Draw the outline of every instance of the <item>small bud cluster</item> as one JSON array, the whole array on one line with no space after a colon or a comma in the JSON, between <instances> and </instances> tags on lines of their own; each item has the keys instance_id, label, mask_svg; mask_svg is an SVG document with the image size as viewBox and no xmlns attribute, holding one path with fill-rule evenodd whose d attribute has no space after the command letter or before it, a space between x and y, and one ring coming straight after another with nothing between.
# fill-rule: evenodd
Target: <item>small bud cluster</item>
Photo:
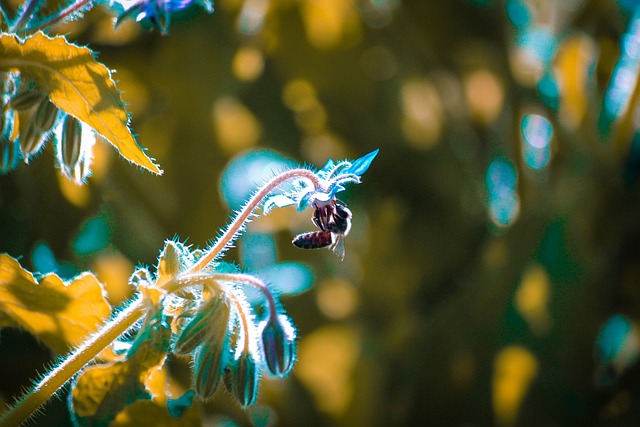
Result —
<instances>
[{"instance_id":1,"label":"small bud cluster","mask_svg":"<svg viewBox=\"0 0 640 427\"><path fill-rule=\"evenodd\" d=\"M167 354L191 360L193 394L205 401L212 398L219 389L225 388L242 407L256 403L261 375L266 374L280 379L291 374L296 358L296 329L272 291L260 278L240 271L235 265L219 261L223 253L246 228L247 224L260 206L266 215L272 208L296 204L299 209L313 207L312 222L321 230L303 234L304 248L329 247L344 257L343 241L350 229L352 213L334 197L348 183L357 183L377 154L376 150L354 161L344 160L336 163L331 160L317 173L304 167L283 171L264 184L248 201L214 243L203 252L172 240L167 241L153 273L146 268L137 268L129 280L138 291L138 296L130 305L141 311L131 342L114 341L113 352L124 359L119 361L156 368L165 362ZM70 144L60 151L61 162L71 163L82 157L76 142L80 135L77 122L64 117L61 127L64 139ZM249 287L261 292L262 298L252 298L250 304L246 292ZM318 244L318 232L328 238L329 244Z\"/></svg>"},{"instance_id":2,"label":"small bud cluster","mask_svg":"<svg viewBox=\"0 0 640 427\"><path fill-rule=\"evenodd\" d=\"M199 398L207 401L222 385L243 407L254 404L257 397L261 373L265 372L275 377L285 377L292 371L296 353L295 346L296 331L291 321L282 311L274 296L260 279L251 275L237 272L237 269L226 264L214 265L197 274L189 274L189 270L197 260L199 253L177 242L168 241L159 261L156 276L143 268L137 269L130 280L148 300L154 316L162 315L164 323L171 325L171 342L167 352L179 357L188 357L192 360L193 381L192 386ZM254 286L264 294L261 310L268 313L265 319L259 321L254 314L257 310L248 303L245 294L244 286ZM137 333L144 336L152 334L144 324Z\"/></svg>"},{"instance_id":3,"label":"small bud cluster","mask_svg":"<svg viewBox=\"0 0 640 427\"><path fill-rule=\"evenodd\" d=\"M13 73L0 73L0 89L2 93L0 100L0 157L0 173L5 174L16 168L22 159L26 164L50 141L54 144L60 169L64 176L78 183L84 182L90 173L90 168L92 148L95 141L95 134L92 129L74 117L63 112L50 101L49 97L31 82Z\"/></svg>"}]
</instances>

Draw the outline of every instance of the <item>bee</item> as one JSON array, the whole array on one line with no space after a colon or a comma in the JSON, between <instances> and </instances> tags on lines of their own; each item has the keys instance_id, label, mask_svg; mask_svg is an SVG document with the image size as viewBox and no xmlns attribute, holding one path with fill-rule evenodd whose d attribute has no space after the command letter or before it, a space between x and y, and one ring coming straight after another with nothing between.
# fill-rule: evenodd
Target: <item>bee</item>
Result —
<instances>
[{"instance_id":1,"label":"bee","mask_svg":"<svg viewBox=\"0 0 640 427\"><path fill-rule=\"evenodd\" d=\"M344 238L350 232L352 215L350 210L342 204L332 200L331 202L320 205L314 205L314 212L312 218L312 222L321 230L299 234L295 237L292 242L295 246L304 249L316 249L328 247L338 256L343 260L345 252Z\"/></svg>"},{"instance_id":2,"label":"bee","mask_svg":"<svg viewBox=\"0 0 640 427\"><path fill-rule=\"evenodd\" d=\"M317 249L326 247L330 246L333 242L332 235L330 231L314 231L300 234L295 237L292 242L296 247L304 249Z\"/></svg>"}]
</instances>

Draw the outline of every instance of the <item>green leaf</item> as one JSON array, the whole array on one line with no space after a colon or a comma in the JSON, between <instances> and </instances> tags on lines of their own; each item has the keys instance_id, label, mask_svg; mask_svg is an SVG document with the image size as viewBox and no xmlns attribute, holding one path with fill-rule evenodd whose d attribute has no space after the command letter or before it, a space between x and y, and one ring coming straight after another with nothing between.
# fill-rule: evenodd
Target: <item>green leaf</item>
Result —
<instances>
[{"instance_id":1,"label":"green leaf","mask_svg":"<svg viewBox=\"0 0 640 427\"><path fill-rule=\"evenodd\" d=\"M111 314L111 309L105 298L102 286L95 276L90 273L83 273L67 284L55 274L47 274L38 282L31 273L21 267L18 261L6 254L0 254L0 326L18 327L32 334L55 352L63 353L78 345L99 327Z\"/></svg>"},{"instance_id":2,"label":"green leaf","mask_svg":"<svg viewBox=\"0 0 640 427\"><path fill-rule=\"evenodd\" d=\"M102 64L96 61L91 50L85 47L80 47L70 43L62 36L50 37L40 32L23 39L11 34L1 34L0 39L0 71L12 71L19 70L20 74L36 82L40 89L48 94L51 100L57 107L87 124L111 143L124 158L156 174L162 173L158 166L150 159L136 142L128 126L128 116L119 93L108 69Z\"/></svg>"}]
</instances>

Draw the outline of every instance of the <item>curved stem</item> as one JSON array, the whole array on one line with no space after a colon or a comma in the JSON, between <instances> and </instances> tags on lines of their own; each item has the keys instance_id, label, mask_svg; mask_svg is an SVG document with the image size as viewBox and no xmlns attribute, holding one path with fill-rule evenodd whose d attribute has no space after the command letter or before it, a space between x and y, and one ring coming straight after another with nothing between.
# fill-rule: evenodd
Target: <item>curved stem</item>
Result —
<instances>
[{"instance_id":1,"label":"curved stem","mask_svg":"<svg viewBox=\"0 0 640 427\"><path fill-rule=\"evenodd\" d=\"M43 404L88 363L110 344L137 322L145 311L144 297L139 297L130 304L84 344L72 353L58 366L46 375L6 413L0 417L0 427L15 426L24 422ZM197 279L198 274L226 248L243 228L246 222L265 197L281 184L292 179L308 179L317 190L322 187L321 181L312 171L305 169L292 169L278 175L261 187L251 198L209 250L189 269L182 274L180 279L175 279L163 286L166 291L174 292ZM204 275L209 279L225 280L248 284L261 290L267 299L271 317L276 318L276 305L275 300L264 283L253 276L241 274ZM23 30L32 31L50 26L86 5L90 0L79 0L51 18L40 23L37 27Z\"/></svg>"},{"instance_id":2,"label":"curved stem","mask_svg":"<svg viewBox=\"0 0 640 427\"><path fill-rule=\"evenodd\" d=\"M218 280L226 281L245 284L252 286L262 292L267 300L269 308L269 314L271 319L277 319L277 310L275 300L273 296L264 282L256 277L248 274L236 273L238 274L216 274L215 277Z\"/></svg>"},{"instance_id":3,"label":"curved stem","mask_svg":"<svg viewBox=\"0 0 640 427\"><path fill-rule=\"evenodd\" d=\"M40 0L29 0L16 22L11 26L10 32L18 32L22 27L26 25L36 9L40 5Z\"/></svg>"},{"instance_id":4,"label":"curved stem","mask_svg":"<svg viewBox=\"0 0 640 427\"><path fill-rule=\"evenodd\" d=\"M33 32L47 28L65 19L65 18L81 9L91 2L91 0L78 0L55 14L43 20L33 27L25 27L21 32Z\"/></svg>"},{"instance_id":5,"label":"curved stem","mask_svg":"<svg viewBox=\"0 0 640 427\"><path fill-rule=\"evenodd\" d=\"M50 372L35 385L31 391L22 398L7 412L0 419L0 427L17 426L24 422L70 379L105 348L131 327L142 316L144 309L142 297L131 302L129 306L122 311L102 328L99 332L95 334L83 345L71 354L58 366Z\"/></svg>"},{"instance_id":6,"label":"curved stem","mask_svg":"<svg viewBox=\"0 0 640 427\"><path fill-rule=\"evenodd\" d=\"M248 274L237 273L219 274L192 273L190 274L182 275L163 286L164 290L169 293L174 293L186 287L198 284L211 283L216 283L219 281L225 281L246 284L254 287L264 294L268 304L271 318L275 318L277 310L275 300L268 287L265 283L256 277Z\"/></svg>"},{"instance_id":7,"label":"curved stem","mask_svg":"<svg viewBox=\"0 0 640 427\"><path fill-rule=\"evenodd\" d=\"M238 312L241 319L241 323L244 334L243 351L249 351L250 341L249 333L250 331L249 326L249 322L247 318L247 314L244 312L244 308L243 306L234 293L231 293L231 298L236 306Z\"/></svg>"},{"instance_id":8,"label":"curved stem","mask_svg":"<svg viewBox=\"0 0 640 427\"><path fill-rule=\"evenodd\" d=\"M229 225L223 235L218 238L214 244L190 269L185 272L186 274L198 272L202 270L211 262L234 240L236 236L242 229L246 221L266 196L268 196L273 190L286 181L294 179L308 179L313 185L317 189L321 187L321 182L315 173L307 169L292 169L278 175L261 187L252 197Z\"/></svg>"}]
</instances>

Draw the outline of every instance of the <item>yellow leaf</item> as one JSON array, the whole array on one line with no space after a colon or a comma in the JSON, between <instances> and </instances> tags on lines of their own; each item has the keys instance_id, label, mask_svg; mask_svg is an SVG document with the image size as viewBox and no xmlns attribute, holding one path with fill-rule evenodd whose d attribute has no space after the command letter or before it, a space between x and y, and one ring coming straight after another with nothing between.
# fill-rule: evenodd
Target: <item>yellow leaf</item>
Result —
<instances>
[{"instance_id":1,"label":"yellow leaf","mask_svg":"<svg viewBox=\"0 0 640 427\"><path fill-rule=\"evenodd\" d=\"M105 364L89 366L80 373L72 388L71 394L72 400L72 410L79 420L79 425L107 425L121 411L128 405L139 399L146 399L153 397L145 385L151 374L162 367L165 363L171 331L163 325L160 318L152 318L146 327L140 331L127 355L125 360Z\"/></svg>"},{"instance_id":2,"label":"yellow leaf","mask_svg":"<svg viewBox=\"0 0 640 427\"><path fill-rule=\"evenodd\" d=\"M92 333L96 331L106 318L110 316L111 310L103 294L102 287L96 277L89 273L82 274L69 283L64 283L56 274L48 274L38 282L31 273L21 267L17 260L5 254L0 254L0 326L20 327L32 334L55 352L64 353L78 345Z\"/></svg>"},{"instance_id":3,"label":"yellow leaf","mask_svg":"<svg viewBox=\"0 0 640 427\"><path fill-rule=\"evenodd\" d=\"M36 82L41 90L47 93L51 100L57 107L87 124L111 143L120 153L126 159L157 174L163 173L137 144L128 127L128 117L121 98L109 71L105 66L96 61L90 49L71 44L62 36L50 37L40 32L24 39L10 34L1 34L0 39L0 71L20 70L20 74Z\"/></svg>"},{"instance_id":4,"label":"yellow leaf","mask_svg":"<svg viewBox=\"0 0 640 427\"><path fill-rule=\"evenodd\" d=\"M170 414L166 406L158 404L158 402L147 400L139 400L129 406L117 416L109 426L112 427L131 427L144 426L167 427L200 427L202 422L197 405L191 406L179 417L175 417Z\"/></svg>"},{"instance_id":5,"label":"yellow leaf","mask_svg":"<svg viewBox=\"0 0 640 427\"><path fill-rule=\"evenodd\" d=\"M81 425L107 425L110 420L129 403L139 399L150 398L144 387L139 380L139 367L129 361L123 361L110 364L91 366L81 373L73 387L72 392L73 411L79 419Z\"/></svg>"}]
</instances>

